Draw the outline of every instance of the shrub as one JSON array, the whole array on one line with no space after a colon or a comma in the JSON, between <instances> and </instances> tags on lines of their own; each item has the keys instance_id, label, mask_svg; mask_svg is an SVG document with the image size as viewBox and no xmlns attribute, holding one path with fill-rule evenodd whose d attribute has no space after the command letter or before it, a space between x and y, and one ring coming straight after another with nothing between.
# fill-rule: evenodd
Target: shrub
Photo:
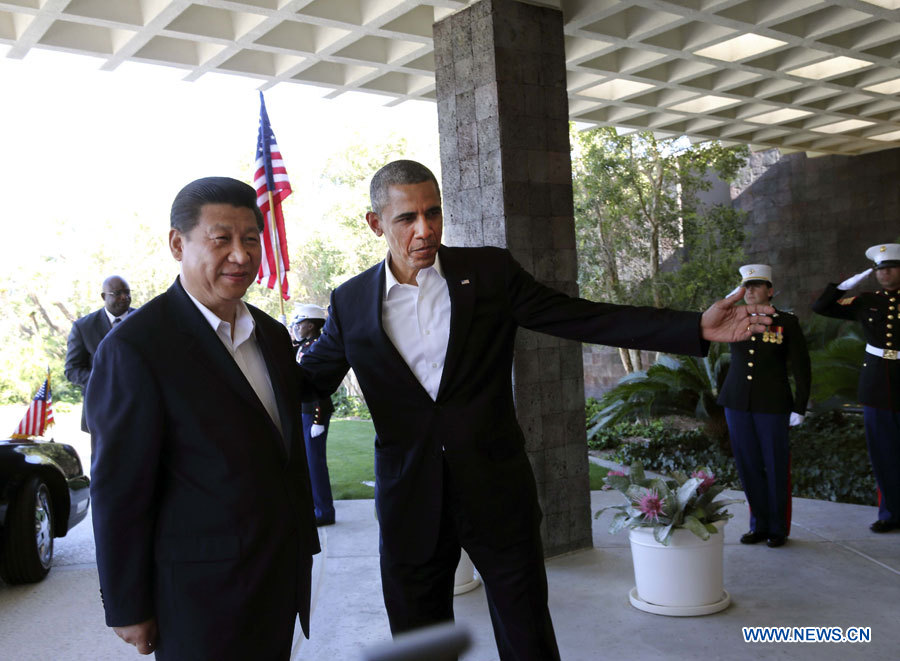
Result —
<instances>
[{"instance_id":1,"label":"shrub","mask_svg":"<svg viewBox=\"0 0 900 661\"><path fill-rule=\"evenodd\" d=\"M875 482L868 459L861 416L834 411L808 415L803 425L791 429L793 495L799 497L869 505L875 504ZM721 481L736 489L741 489L733 457L701 430L676 431L656 425L634 425L612 427L604 440L611 448L617 443L612 434L616 428L624 431L612 459L623 466L640 462L649 470L662 473L691 470L698 465L709 466ZM620 442L626 436L639 436L650 439L645 443Z\"/></svg>"},{"instance_id":2,"label":"shrub","mask_svg":"<svg viewBox=\"0 0 900 661\"><path fill-rule=\"evenodd\" d=\"M332 401L335 407L334 417L345 418L371 419L371 415L365 401L360 397L349 394L346 388L342 386L332 397Z\"/></svg>"}]
</instances>

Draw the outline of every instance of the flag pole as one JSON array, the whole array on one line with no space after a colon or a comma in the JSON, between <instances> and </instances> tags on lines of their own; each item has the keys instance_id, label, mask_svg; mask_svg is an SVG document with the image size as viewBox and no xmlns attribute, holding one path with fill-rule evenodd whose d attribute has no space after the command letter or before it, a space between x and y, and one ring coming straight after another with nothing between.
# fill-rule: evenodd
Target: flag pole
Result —
<instances>
[{"instance_id":1,"label":"flag pole","mask_svg":"<svg viewBox=\"0 0 900 661\"><path fill-rule=\"evenodd\" d=\"M285 324L286 320L284 309L284 301L282 283L280 268L280 256L279 237L275 228L276 221L274 213L274 203L271 187L268 191L270 226L270 234L274 249L276 275L278 283L281 318L282 323Z\"/></svg>"}]
</instances>

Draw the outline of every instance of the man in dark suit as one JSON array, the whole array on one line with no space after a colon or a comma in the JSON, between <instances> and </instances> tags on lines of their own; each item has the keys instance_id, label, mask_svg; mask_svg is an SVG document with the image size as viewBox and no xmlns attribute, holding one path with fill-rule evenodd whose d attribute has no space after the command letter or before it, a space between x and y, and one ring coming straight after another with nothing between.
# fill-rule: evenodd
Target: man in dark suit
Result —
<instances>
[{"instance_id":1,"label":"man in dark suit","mask_svg":"<svg viewBox=\"0 0 900 661\"><path fill-rule=\"evenodd\" d=\"M750 530L739 539L743 544L754 544L764 540L772 548L784 545L790 529L790 497L789 474L790 452L789 427L801 424L805 416L811 385L811 367L805 339L798 320L793 314L776 310L772 324L761 334L755 334L747 340L730 344L731 363L717 403L724 407L738 473L751 510ZM773 294L771 266L750 263L739 268L747 304L770 304ZM794 377L796 396L792 395L788 369Z\"/></svg>"},{"instance_id":2,"label":"man in dark suit","mask_svg":"<svg viewBox=\"0 0 900 661\"><path fill-rule=\"evenodd\" d=\"M112 328L122 322L131 311L131 292L127 282L119 276L114 275L104 279L101 296L104 303L104 307L76 320L73 325L68 338L65 365L65 377L84 391L91 373L92 359L100 342ZM86 421L86 407L82 406L81 429L85 432L89 431Z\"/></svg>"},{"instance_id":3,"label":"man in dark suit","mask_svg":"<svg viewBox=\"0 0 900 661\"><path fill-rule=\"evenodd\" d=\"M89 424L97 447L92 466L92 506L100 584L108 625L143 654L156 653L158 659L288 660L297 616L308 636L312 555L319 551L300 417L300 381L287 331L269 316L240 300L257 273L261 257L260 232L264 225L253 187L229 178L213 177L193 181L178 193L172 207L169 246L182 271L169 290L143 306L121 327L107 337L96 355L87 393Z\"/></svg>"},{"instance_id":4,"label":"man in dark suit","mask_svg":"<svg viewBox=\"0 0 900 661\"><path fill-rule=\"evenodd\" d=\"M884 533L900 529L900 355L897 331L900 327L900 243L872 245L865 253L874 266L838 284L830 283L813 305L813 311L824 316L857 321L861 324L866 343L865 353L858 386L858 401L863 404L865 431L870 459L880 492L878 519L869 526L874 533ZM853 296L844 295L869 277L873 270L878 284L883 288Z\"/></svg>"},{"instance_id":5,"label":"man in dark suit","mask_svg":"<svg viewBox=\"0 0 900 661\"><path fill-rule=\"evenodd\" d=\"M547 603L547 585L539 528L541 517L533 475L515 413L511 377L514 337L519 326L566 338L638 348L700 355L707 350L707 340L727 341L744 339L770 321L765 316L749 321L748 312L771 312L765 306L732 307L742 292L701 314L595 303L566 296L535 281L506 250L495 248L448 248L441 245L442 213L438 182L426 167L411 161L394 161L377 172L370 186L372 210L365 218L376 235L385 237L390 253L381 263L341 285L332 293L330 313L321 337L300 364L321 397L334 391L351 366L358 378L375 424L376 505L381 532L381 569L384 598L393 634L452 619L454 572L463 546L483 578L501 659L548 661L559 657Z\"/></svg>"}]
</instances>

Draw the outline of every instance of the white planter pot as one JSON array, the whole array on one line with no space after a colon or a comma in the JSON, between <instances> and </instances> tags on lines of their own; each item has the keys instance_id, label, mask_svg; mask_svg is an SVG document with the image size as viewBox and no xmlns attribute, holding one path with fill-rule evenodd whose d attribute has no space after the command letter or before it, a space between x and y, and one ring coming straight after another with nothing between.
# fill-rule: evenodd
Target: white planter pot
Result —
<instances>
[{"instance_id":1,"label":"white planter pot","mask_svg":"<svg viewBox=\"0 0 900 661\"><path fill-rule=\"evenodd\" d=\"M630 530L630 538L636 585L630 595L631 603L642 610L665 615L702 615L720 611L729 605L730 597L723 587L724 520L715 524L719 531L704 541L686 529L674 529L669 546L664 546L654 540L652 528Z\"/></svg>"},{"instance_id":2,"label":"white planter pot","mask_svg":"<svg viewBox=\"0 0 900 661\"><path fill-rule=\"evenodd\" d=\"M455 573L454 590L454 595L462 594L470 591L480 586L481 580L475 571L473 563L465 550L461 548L461 554L459 563Z\"/></svg>"}]
</instances>

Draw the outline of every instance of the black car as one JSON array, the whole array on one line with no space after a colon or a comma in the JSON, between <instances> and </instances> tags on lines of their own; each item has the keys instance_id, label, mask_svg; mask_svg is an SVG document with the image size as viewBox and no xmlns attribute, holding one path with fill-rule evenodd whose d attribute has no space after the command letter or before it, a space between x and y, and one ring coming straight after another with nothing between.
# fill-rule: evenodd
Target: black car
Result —
<instances>
[{"instance_id":1,"label":"black car","mask_svg":"<svg viewBox=\"0 0 900 661\"><path fill-rule=\"evenodd\" d=\"M86 517L90 500L89 489L90 479L84 474L78 454L72 446L51 441L21 440L0 440L0 577L8 584L31 583L42 580L49 571L52 559L54 538L65 536L69 530Z\"/></svg>"}]
</instances>

